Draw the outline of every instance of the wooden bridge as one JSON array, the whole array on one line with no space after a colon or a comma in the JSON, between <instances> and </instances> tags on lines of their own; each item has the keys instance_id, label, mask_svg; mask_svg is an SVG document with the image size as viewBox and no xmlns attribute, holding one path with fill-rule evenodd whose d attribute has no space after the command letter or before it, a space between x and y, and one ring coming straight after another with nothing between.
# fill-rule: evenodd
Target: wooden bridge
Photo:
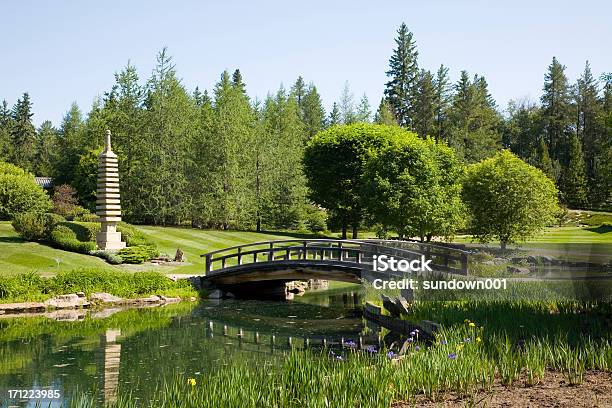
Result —
<instances>
[{"instance_id":1,"label":"wooden bridge","mask_svg":"<svg viewBox=\"0 0 612 408\"><path fill-rule=\"evenodd\" d=\"M201 255L206 258L204 280L215 285L234 285L243 283L276 280L296 280L319 279L334 280L358 283L363 279L370 280L376 277L390 276L386 273L374 272L372 265L374 255L385 255L392 256L399 260L414 260L423 257L433 260L429 265L435 273L468 275L468 253L460 249L439 245L409 241L387 240L346 240L324 239L292 239L260 242L231 247Z\"/></svg>"}]
</instances>

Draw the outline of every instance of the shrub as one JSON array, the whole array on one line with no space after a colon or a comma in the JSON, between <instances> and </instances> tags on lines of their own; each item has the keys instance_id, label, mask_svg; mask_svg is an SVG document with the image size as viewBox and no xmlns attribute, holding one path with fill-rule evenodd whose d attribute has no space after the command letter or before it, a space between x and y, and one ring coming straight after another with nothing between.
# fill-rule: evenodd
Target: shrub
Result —
<instances>
[{"instance_id":1,"label":"shrub","mask_svg":"<svg viewBox=\"0 0 612 408\"><path fill-rule=\"evenodd\" d=\"M39 186L36 183L33 176L16 166L6 163L0 162L0 219L5 220L11 220L16 214L26 212L44 213L50 210L52 206L49 198L45 191Z\"/></svg>"},{"instance_id":2,"label":"shrub","mask_svg":"<svg viewBox=\"0 0 612 408\"><path fill-rule=\"evenodd\" d=\"M71 186L67 184L62 184L54 188L53 199L52 197L53 203L54 212L61 215L65 217L69 217L73 216L75 212L75 208L78 207L78 201L76 197L76 190Z\"/></svg>"},{"instance_id":3,"label":"shrub","mask_svg":"<svg viewBox=\"0 0 612 408\"><path fill-rule=\"evenodd\" d=\"M123 263L123 258L119 255L112 252L107 251L103 250L95 250L90 252L90 255L96 256L103 259L110 264L117 265Z\"/></svg>"},{"instance_id":4,"label":"shrub","mask_svg":"<svg viewBox=\"0 0 612 408\"><path fill-rule=\"evenodd\" d=\"M124 263L136 264L140 264L149 260L157 256L158 252L154 246L148 245L138 245L136 246L130 246L120 250L118 254L122 258Z\"/></svg>"},{"instance_id":5,"label":"shrub","mask_svg":"<svg viewBox=\"0 0 612 408\"><path fill-rule=\"evenodd\" d=\"M61 249L67 250L69 251L83 253L87 254L96 249L96 243L89 241L81 241L77 238L77 234L70 228L65 224L57 225L50 234L50 239L51 243Z\"/></svg>"},{"instance_id":6,"label":"shrub","mask_svg":"<svg viewBox=\"0 0 612 408\"><path fill-rule=\"evenodd\" d=\"M75 215L73 219L74 221L85 222L99 222L98 219L99 218L97 215L90 212L83 212L85 213Z\"/></svg>"},{"instance_id":7,"label":"shrub","mask_svg":"<svg viewBox=\"0 0 612 408\"><path fill-rule=\"evenodd\" d=\"M66 222L61 224L71 229L76 234L78 241L96 241L96 235L101 229L100 223L90 222L77 222L74 221L70 222Z\"/></svg>"},{"instance_id":8,"label":"shrub","mask_svg":"<svg viewBox=\"0 0 612 408\"><path fill-rule=\"evenodd\" d=\"M19 213L15 215L11 224L18 234L27 240L34 241L49 239L51 232L55 227L58 224L65 221L63 217L57 214L49 213L42 214L33 212L28 212L24 213Z\"/></svg>"},{"instance_id":9,"label":"shrub","mask_svg":"<svg viewBox=\"0 0 612 408\"><path fill-rule=\"evenodd\" d=\"M327 226L327 212L314 205L307 205L305 211L304 218L305 218L304 222L307 229L315 233L320 232L326 230Z\"/></svg>"}]
</instances>

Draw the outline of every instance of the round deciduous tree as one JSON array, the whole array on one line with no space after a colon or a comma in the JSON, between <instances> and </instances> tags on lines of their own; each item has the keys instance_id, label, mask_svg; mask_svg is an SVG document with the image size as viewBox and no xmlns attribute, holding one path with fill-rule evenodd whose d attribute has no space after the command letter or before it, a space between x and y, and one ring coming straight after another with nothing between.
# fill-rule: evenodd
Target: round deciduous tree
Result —
<instances>
[{"instance_id":1,"label":"round deciduous tree","mask_svg":"<svg viewBox=\"0 0 612 408\"><path fill-rule=\"evenodd\" d=\"M33 175L18 167L8 163L0 162L0 220L11 220L17 213L32 212L43 213L49 211L52 206L50 198L42 188L36 183Z\"/></svg>"},{"instance_id":2,"label":"round deciduous tree","mask_svg":"<svg viewBox=\"0 0 612 408\"><path fill-rule=\"evenodd\" d=\"M386 147L398 142L407 133L399 127L360 123L351 125L335 126L317 134L306 146L303 162L311 199L316 203L332 212L341 224L343 233L345 239L347 226L352 226L355 239L359 224L362 220L364 210L362 193L363 189L363 173L368 160Z\"/></svg>"},{"instance_id":3,"label":"round deciduous tree","mask_svg":"<svg viewBox=\"0 0 612 408\"><path fill-rule=\"evenodd\" d=\"M508 151L501 151L491 158L484 160L469 167L463 184L463 198L469 209L471 217L471 233L482 242L488 242L494 238L500 241L502 250L506 249L507 244L524 240L542 230L545 226L553 223L559 211L557 196L558 192L553 182L540 170L526 163Z\"/></svg>"}]
</instances>

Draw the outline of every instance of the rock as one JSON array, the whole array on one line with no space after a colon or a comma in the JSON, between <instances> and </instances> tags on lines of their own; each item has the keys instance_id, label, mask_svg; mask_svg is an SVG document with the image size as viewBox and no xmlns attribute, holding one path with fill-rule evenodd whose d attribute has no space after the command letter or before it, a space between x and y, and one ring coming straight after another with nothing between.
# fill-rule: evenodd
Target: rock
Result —
<instances>
[{"instance_id":1,"label":"rock","mask_svg":"<svg viewBox=\"0 0 612 408\"><path fill-rule=\"evenodd\" d=\"M406 301L413 301L414 299L414 290L409 288L404 288L406 289L400 289L400 294L402 298Z\"/></svg>"},{"instance_id":2,"label":"rock","mask_svg":"<svg viewBox=\"0 0 612 408\"><path fill-rule=\"evenodd\" d=\"M216 289L216 290L211 291L208 296L209 298L214 299L219 299L223 298L223 292L220 290Z\"/></svg>"},{"instance_id":3,"label":"rock","mask_svg":"<svg viewBox=\"0 0 612 408\"><path fill-rule=\"evenodd\" d=\"M504 258L494 258L493 261L494 265L500 265L504 264L508 262L508 260Z\"/></svg>"},{"instance_id":4,"label":"rock","mask_svg":"<svg viewBox=\"0 0 612 408\"><path fill-rule=\"evenodd\" d=\"M66 295L60 295L50 299L46 300L44 303L47 307L51 307L59 309L77 308L81 307L85 307L89 306L89 302L85 298L81 298L76 294L70 294Z\"/></svg>"},{"instance_id":5,"label":"rock","mask_svg":"<svg viewBox=\"0 0 612 408\"><path fill-rule=\"evenodd\" d=\"M67 310L57 310L45 314L45 317L58 321L78 321L84 319L88 311L82 310Z\"/></svg>"},{"instance_id":6,"label":"rock","mask_svg":"<svg viewBox=\"0 0 612 408\"><path fill-rule=\"evenodd\" d=\"M159 295L159 296L161 300L164 304L177 303L181 301L182 300L178 297L168 297L161 295Z\"/></svg>"},{"instance_id":7,"label":"rock","mask_svg":"<svg viewBox=\"0 0 612 408\"><path fill-rule=\"evenodd\" d=\"M194 302L198 299L197 298L192 296L192 297L189 298L189 301Z\"/></svg>"},{"instance_id":8,"label":"rock","mask_svg":"<svg viewBox=\"0 0 612 408\"><path fill-rule=\"evenodd\" d=\"M518 274L528 274L531 272L529 268L525 267L520 267L509 265L508 267L507 265L507 270L509 273Z\"/></svg>"},{"instance_id":9,"label":"rock","mask_svg":"<svg viewBox=\"0 0 612 408\"><path fill-rule=\"evenodd\" d=\"M410 305L408 301L403 297L399 297L397 300L397 304L400 309L400 313L403 314L407 315L410 314Z\"/></svg>"},{"instance_id":10,"label":"rock","mask_svg":"<svg viewBox=\"0 0 612 408\"><path fill-rule=\"evenodd\" d=\"M156 295L152 295L147 297L134 299L134 302L137 303L157 303L161 301L161 299L160 297Z\"/></svg>"},{"instance_id":11,"label":"rock","mask_svg":"<svg viewBox=\"0 0 612 408\"><path fill-rule=\"evenodd\" d=\"M496 265L496 263L492 260L487 260L489 261L484 261L480 264L487 265Z\"/></svg>"},{"instance_id":12,"label":"rock","mask_svg":"<svg viewBox=\"0 0 612 408\"><path fill-rule=\"evenodd\" d=\"M224 297L229 298L235 298L235 295L234 294L230 292L226 292Z\"/></svg>"},{"instance_id":13,"label":"rock","mask_svg":"<svg viewBox=\"0 0 612 408\"><path fill-rule=\"evenodd\" d=\"M4 313L12 313L24 311L43 311L46 309L46 305L44 303L36 302L26 302L22 303L16 303L0 304L0 311Z\"/></svg>"},{"instance_id":14,"label":"rock","mask_svg":"<svg viewBox=\"0 0 612 408\"><path fill-rule=\"evenodd\" d=\"M123 301L123 299L119 297L114 296L108 293L100 292L102 293L93 293L90 295L90 299L92 302L109 303L118 303Z\"/></svg>"},{"instance_id":15,"label":"rock","mask_svg":"<svg viewBox=\"0 0 612 408\"><path fill-rule=\"evenodd\" d=\"M80 298L85 298L86 296L84 292L77 292L76 295Z\"/></svg>"},{"instance_id":16,"label":"rock","mask_svg":"<svg viewBox=\"0 0 612 408\"><path fill-rule=\"evenodd\" d=\"M185 260L184 254L182 250L179 248L178 247L175 256L173 260L175 262L184 262Z\"/></svg>"}]
</instances>

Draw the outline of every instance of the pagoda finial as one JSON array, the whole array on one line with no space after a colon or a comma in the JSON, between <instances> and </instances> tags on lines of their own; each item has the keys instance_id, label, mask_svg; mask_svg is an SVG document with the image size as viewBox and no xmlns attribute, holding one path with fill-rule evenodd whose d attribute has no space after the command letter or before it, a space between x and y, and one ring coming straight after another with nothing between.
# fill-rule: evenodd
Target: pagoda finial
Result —
<instances>
[{"instance_id":1,"label":"pagoda finial","mask_svg":"<svg viewBox=\"0 0 612 408\"><path fill-rule=\"evenodd\" d=\"M111 132L108 128L105 132L105 151L112 151L111 146Z\"/></svg>"}]
</instances>

